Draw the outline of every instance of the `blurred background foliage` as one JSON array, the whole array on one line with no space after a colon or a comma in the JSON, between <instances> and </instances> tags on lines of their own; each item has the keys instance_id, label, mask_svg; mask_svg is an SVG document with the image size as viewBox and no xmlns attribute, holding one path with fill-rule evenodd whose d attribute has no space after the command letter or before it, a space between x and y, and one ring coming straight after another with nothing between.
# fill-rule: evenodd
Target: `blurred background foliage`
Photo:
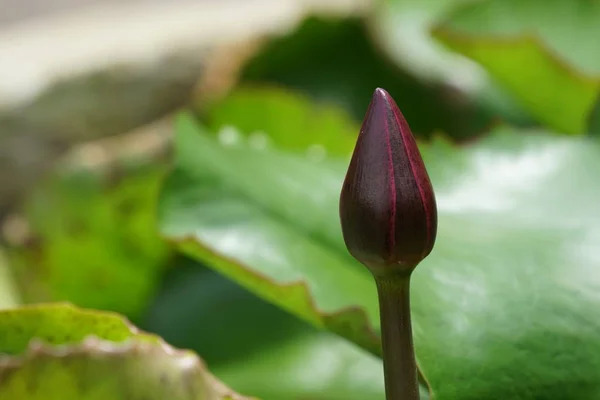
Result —
<instances>
[{"instance_id":1,"label":"blurred background foliage","mask_svg":"<svg viewBox=\"0 0 600 400\"><path fill-rule=\"evenodd\" d=\"M361 342L362 349L332 333L359 331L345 336L358 343L371 315L348 314L344 327L308 308L298 311L299 319L274 305L269 290L258 286L250 291L227 279L242 280L226 267L206 268L212 259L206 250L180 248L175 234L158 226L159 193L171 185L202 184L203 196L252 197L252 214L276 223L293 219L285 208L285 193L264 190L275 210L265 208L265 200L245 186L231 195L228 171L196 176L165 180L173 171L173 114L185 106L221 144L242 139L258 149L275 144L274 169L288 167L285 151L311 159L306 176L323 161L331 170L342 171L346 166L328 158L348 156L374 87L383 87L393 95L416 135L427 144L442 136L449 142L460 143L481 139L498 124L521 128L545 128L557 135L579 136L600 131L600 51L594 38L600 37L600 1L579 0L429 0L333 1L330 9L305 1L253 0L252 12L239 19L238 0L218 4L203 0L197 7L199 25L215 20L204 37L201 30L190 32L176 52L163 50L159 61L116 62L61 76L25 101L0 103L0 221L2 235L0 261L0 306L67 300L79 306L122 313L143 329L158 334L173 346L192 349L206 361L210 370L235 390L265 399L383 399L383 382L380 359L368 352L378 344ZM316 208L306 221L291 221L306 234L301 240L335 243L335 234L310 224L319 217ZM13 19L0 39L7 41L17 32L19 13L13 9ZM293 299L278 305L293 313L300 308ZM188 161L211 155L189 148ZM236 169L235 152L220 161ZM428 154L447 154L439 142ZM223 222L239 209L221 210ZM192 191L182 204L201 195ZM11 99L8 90L0 99Z\"/></svg>"}]
</instances>

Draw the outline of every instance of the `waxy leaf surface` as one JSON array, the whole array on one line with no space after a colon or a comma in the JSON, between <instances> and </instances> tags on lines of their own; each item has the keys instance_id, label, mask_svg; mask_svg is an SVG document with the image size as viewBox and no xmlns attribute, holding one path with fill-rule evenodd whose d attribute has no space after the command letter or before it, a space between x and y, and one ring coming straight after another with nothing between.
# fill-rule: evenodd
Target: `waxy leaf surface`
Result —
<instances>
[{"instance_id":1,"label":"waxy leaf surface","mask_svg":"<svg viewBox=\"0 0 600 400\"><path fill-rule=\"evenodd\" d=\"M439 213L438 236L433 252L414 272L412 295L416 350L419 366L437 399L561 399L572 400L600 398L600 318L597 311L600 306L600 262L597 246L600 236L597 177L600 170L600 144L592 138L561 137L544 132L515 131L509 128L498 128L487 137L460 148L439 138L421 148L438 200ZM326 157L317 163L305 155L277 145L277 131L267 132L271 145L260 149L252 148L241 133L233 146L230 134L218 137L195 123L188 114L179 119L178 134L177 167L166 186L161 203L162 233L181 244L182 248L258 294L309 321L340 334L377 353L378 344L364 327L377 327L376 295L370 276L345 254L337 212L337 198L349 158ZM341 324L338 319L350 306L364 311ZM290 125L287 135L301 135Z\"/></svg>"}]
</instances>

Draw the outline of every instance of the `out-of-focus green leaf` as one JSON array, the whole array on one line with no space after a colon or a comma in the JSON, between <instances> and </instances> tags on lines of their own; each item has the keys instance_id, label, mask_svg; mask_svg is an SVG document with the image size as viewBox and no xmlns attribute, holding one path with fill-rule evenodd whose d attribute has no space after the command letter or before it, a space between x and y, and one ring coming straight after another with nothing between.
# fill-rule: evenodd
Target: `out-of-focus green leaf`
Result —
<instances>
[{"instance_id":1,"label":"out-of-focus green leaf","mask_svg":"<svg viewBox=\"0 0 600 400\"><path fill-rule=\"evenodd\" d=\"M111 310L136 318L146 305L153 293L156 282L169 254L167 246L158 235L155 220L155 204L165 169L162 165L147 165L121 171L124 176L113 176L84 169L76 171L70 170L56 174L32 195L26 207L25 216L31 229L30 236L11 251L11 260L24 298L26 302L48 301L69 301L84 307Z\"/></svg>"},{"instance_id":2,"label":"out-of-focus green leaf","mask_svg":"<svg viewBox=\"0 0 600 400\"><path fill-rule=\"evenodd\" d=\"M351 113L357 119L362 119L373 89L378 86L396 94L395 98L416 134L427 136L440 129L456 137L467 137L479 132L489 121L489 113L467 99L462 94L447 86L429 82L422 82L389 60L373 41L364 18L333 19L311 18L303 22L297 30L281 38L273 40L248 62L242 73L242 82L255 84L274 83L307 93L314 99L335 103Z\"/></svg>"},{"instance_id":3,"label":"out-of-focus green leaf","mask_svg":"<svg viewBox=\"0 0 600 400\"><path fill-rule=\"evenodd\" d=\"M431 29L439 18L458 5L463 4L472 0L383 0L377 2L372 15L366 20L369 31L378 48L397 65L428 85L441 85L449 93L456 92L452 97L448 96L447 101L458 103L463 102L478 111L470 116L455 114L456 118L468 118L472 121L461 128L462 132L449 131L450 126L438 125L438 129L454 137L467 137L484 130L491 119L501 119L516 124L528 126L534 122L509 95L490 79L485 70L472 60L446 48L432 36ZM439 106L431 104L431 108ZM408 120L413 121L410 115Z\"/></svg>"},{"instance_id":4,"label":"out-of-focus green leaf","mask_svg":"<svg viewBox=\"0 0 600 400\"><path fill-rule=\"evenodd\" d=\"M378 3L374 14L369 21L369 26L377 41L385 52L397 63L426 81L455 83L468 91L476 90L486 84L487 76L474 62L463 56L448 51L430 35L430 29L438 19L454 7L472 0L383 0Z\"/></svg>"},{"instance_id":5,"label":"out-of-focus green leaf","mask_svg":"<svg viewBox=\"0 0 600 400\"><path fill-rule=\"evenodd\" d=\"M439 200L439 234L434 252L416 269L412 291L415 343L419 366L436 399L552 399L575 400L600 398L600 321L595 311L600 307L597 245L600 235L597 176L600 171L600 143L592 138L561 137L543 132L498 128L487 137L461 148L439 139L421 147ZM320 161L275 146L254 149L242 134L215 135L195 123L189 115L181 115L177 131L177 165L166 186L160 208L163 233L184 250L263 297L318 326L325 327L377 353L378 345L370 332L377 327L376 295L369 276L346 256L339 228L337 199L348 158L326 157ZM338 319L349 310L360 310L350 322Z\"/></svg>"},{"instance_id":6,"label":"out-of-focus green leaf","mask_svg":"<svg viewBox=\"0 0 600 400\"><path fill-rule=\"evenodd\" d=\"M307 332L302 334L296 334L288 340L227 364L212 366L213 371L227 383L237 388L260 396L267 399L356 400L381 400L385 399L382 363L380 359L330 334L313 332ZM263 382L264 377L271 377L276 383Z\"/></svg>"},{"instance_id":7,"label":"out-of-focus green leaf","mask_svg":"<svg viewBox=\"0 0 600 400\"><path fill-rule=\"evenodd\" d=\"M380 359L329 333L317 331L291 315L253 295L229 280L196 264L178 263L178 267L169 272L166 281L142 327L157 333L177 347L191 348L200 354L210 367L224 382L240 391L268 399L355 400L380 400L385 398L382 363Z\"/></svg>"},{"instance_id":8,"label":"out-of-focus green leaf","mask_svg":"<svg viewBox=\"0 0 600 400\"><path fill-rule=\"evenodd\" d=\"M541 121L558 130L573 134L586 132L588 116L600 91L600 55L596 38L600 37L600 2L580 0L564 1L524 0L494 0L470 3L456 10L436 28L436 36L452 49L473 59L485 67L492 76L514 95L529 112Z\"/></svg>"},{"instance_id":9,"label":"out-of-focus green leaf","mask_svg":"<svg viewBox=\"0 0 600 400\"><path fill-rule=\"evenodd\" d=\"M594 106L591 111L587 123L587 132L592 135L600 135L600 94L596 101Z\"/></svg>"},{"instance_id":10,"label":"out-of-focus green leaf","mask_svg":"<svg viewBox=\"0 0 600 400\"><path fill-rule=\"evenodd\" d=\"M0 398L26 400L98 400L102 399L129 400L139 399L158 400L168 399L179 400L241 400L246 399L234 393L206 371L203 364L193 352L174 349L155 336L139 332L123 318L115 314L79 309L66 304L55 304L0 311Z\"/></svg>"},{"instance_id":11,"label":"out-of-focus green leaf","mask_svg":"<svg viewBox=\"0 0 600 400\"><path fill-rule=\"evenodd\" d=\"M300 330L306 330L306 325L293 316L255 296L237 284L185 257L181 257L167 274L157 295L153 300L143 320L140 324L141 328L159 335L174 346L193 349L212 367L217 364L227 365L230 361L244 359L251 353L260 352L264 349L273 346L292 337ZM265 380L263 384L272 386L273 381Z\"/></svg>"},{"instance_id":12,"label":"out-of-focus green leaf","mask_svg":"<svg viewBox=\"0 0 600 400\"><path fill-rule=\"evenodd\" d=\"M19 304L20 301L11 271L1 248L0 249L0 309L11 308Z\"/></svg>"},{"instance_id":13,"label":"out-of-focus green leaf","mask_svg":"<svg viewBox=\"0 0 600 400\"><path fill-rule=\"evenodd\" d=\"M225 98L208 106L204 111L207 127L216 132L228 127L232 127L249 135L248 141L256 147L268 146L270 140L274 140L277 147L306 154L311 149L316 158L332 155L345 157L354 147L355 134L360 128L359 124L340 108L324 103L314 107L310 99L284 89L271 87L241 87Z\"/></svg>"},{"instance_id":14,"label":"out-of-focus green leaf","mask_svg":"<svg viewBox=\"0 0 600 400\"><path fill-rule=\"evenodd\" d=\"M0 353L15 355L26 352L31 339L37 339L51 345L66 345L77 344L92 335L100 339L115 342L121 342L138 335L134 327L124 318L117 314L81 309L68 304L57 303L36 305L0 311ZM150 335L139 334L139 338L144 341L157 342L160 338Z\"/></svg>"}]
</instances>

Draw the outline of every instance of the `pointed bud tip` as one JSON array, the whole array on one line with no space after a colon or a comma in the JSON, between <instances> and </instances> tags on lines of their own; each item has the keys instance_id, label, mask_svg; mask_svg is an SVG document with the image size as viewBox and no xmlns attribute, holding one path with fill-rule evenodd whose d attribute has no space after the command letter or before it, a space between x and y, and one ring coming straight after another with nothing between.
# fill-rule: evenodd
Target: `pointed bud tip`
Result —
<instances>
[{"instance_id":1,"label":"pointed bud tip","mask_svg":"<svg viewBox=\"0 0 600 400\"><path fill-rule=\"evenodd\" d=\"M389 93L384 89L379 87L375 89L373 96L378 96L382 97L389 96Z\"/></svg>"},{"instance_id":2,"label":"pointed bud tip","mask_svg":"<svg viewBox=\"0 0 600 400\"><path fill-rule=\"evenodd\" d=\"M340 215L344 239L350 253L377 274L383 274L412 271L417 264L431 252L435 239L437 227L437 213L433 189L418 148L407 123L392 97L383 88L376 88L367 111L344 183L340 200Z\"/></svg>"},{"instance_id":3,"label":"pointed bud tip","mask_svg":"<svg viewBox=\"0 0 600 400\"><path fill-rule=\"evenodd\" d=\"M373 94L371 103L370 107L372 107L376 104L381 104L381 102L390 104L390 99L393 103L393 100L390 95L385 89L381 88L376 88Z\"/></svg>"}]
</instances>

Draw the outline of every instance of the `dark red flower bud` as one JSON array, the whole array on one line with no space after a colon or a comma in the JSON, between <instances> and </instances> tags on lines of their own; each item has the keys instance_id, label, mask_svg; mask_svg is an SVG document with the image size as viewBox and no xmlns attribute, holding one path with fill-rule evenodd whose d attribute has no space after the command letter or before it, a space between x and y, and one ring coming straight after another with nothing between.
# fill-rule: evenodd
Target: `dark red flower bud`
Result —
<instances>
[{"instance_id":1,"label":"dark red flower bud","mask_svg":"<svg viewBox=\"0 0 600 400\"><path fill-rule=\"evenodd\" d=\"M376 275L400 273L410 273L418 263L430 253L434 244L437 228L437 210L433 189L415 140L407 123L391 96L385 90L378 88L374 93L366 114L341 192L340 213L343 236L349 252L358 260L364 264Z\"/></svg>"}]
</instances>

